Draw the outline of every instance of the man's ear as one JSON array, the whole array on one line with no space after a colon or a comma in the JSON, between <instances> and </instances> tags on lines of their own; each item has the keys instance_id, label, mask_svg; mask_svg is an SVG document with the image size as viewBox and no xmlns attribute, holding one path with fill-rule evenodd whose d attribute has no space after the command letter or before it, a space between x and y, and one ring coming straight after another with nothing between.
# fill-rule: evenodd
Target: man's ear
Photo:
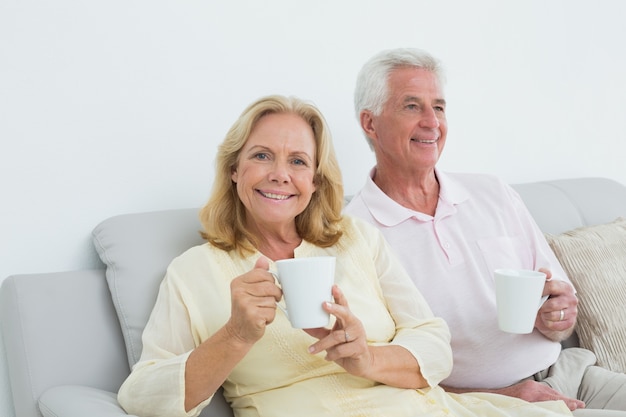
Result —
<instances>
[{"instance_id":1,"label":"man's ear","mask_svg":"<svg viewBox=\"0 0 626 417\"><path fill-rule=\"evenodd\" d=\"M376 139L377 137L376 130L374 124L374 119L371 111L367 110L363 110L360 114L360 121L361 127L365 134L371 139Z\"/></svg>"}]
</instances>

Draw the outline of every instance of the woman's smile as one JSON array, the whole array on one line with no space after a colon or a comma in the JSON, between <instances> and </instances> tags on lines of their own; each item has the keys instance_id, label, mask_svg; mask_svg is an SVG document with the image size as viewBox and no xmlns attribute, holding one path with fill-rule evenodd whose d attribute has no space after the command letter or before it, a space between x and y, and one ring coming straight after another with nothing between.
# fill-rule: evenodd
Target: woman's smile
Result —
<instances>
[{"instance_id":1,"label":"woman's smile","mask_svg":"<svg viewBox=\"0 0 626 417\"><path fill-rule=\"evenodd\" d=\"M256 191L263 196L263 197L274 200L285 200L290 198L291 197L295 195L293 194L288 194L272 192L268 192L260 190Z\"/></svg>"}]
</instances>

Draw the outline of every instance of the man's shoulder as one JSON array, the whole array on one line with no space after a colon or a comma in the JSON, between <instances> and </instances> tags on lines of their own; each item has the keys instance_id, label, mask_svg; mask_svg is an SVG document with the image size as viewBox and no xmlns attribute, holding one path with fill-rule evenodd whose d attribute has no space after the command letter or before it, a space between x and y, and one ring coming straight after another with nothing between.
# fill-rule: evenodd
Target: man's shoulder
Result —
<instances>
[{"instance_id":1,"label":"man's shoulder","mask_svg":"<svg viewBox=\"0 0 626 417\"><path fill-rule=\"evenodd\" d=\"M495 185L500 186L505 186L506 184L503 180L493 174L479 173L450 172L445 172L445 176L448 180L458 184L470 187L490 187Z\"/></svg>"},{"instance_id":2,"label":"man's shoulder","mask_svg":"<svg viewBox=\"0 0 626 417\"><path fill-rule=\"evenodd\" d=\"M343 210L343 214L357 215L361 216L369 211L368 210L362 196L363 188L353 195L347 196L345 198L346 203Z\"/></svg>"},{"instance_id":3,"label":"man's shoulder","mask_svg":"<svg viewBox=\"0 0 626 417\"><path fill-rule=\"evenodd\" d=\"M506 193L507 194L510 192L511 188L507 183L497 176L492 174L478 173L465 173L455 172L453 173L448 172L444 173L440 173L440 183L443 189L447 190L447 192L458 196L463 194L474 197L485 194L490 195Z\"/></svg>"}]
</instances>

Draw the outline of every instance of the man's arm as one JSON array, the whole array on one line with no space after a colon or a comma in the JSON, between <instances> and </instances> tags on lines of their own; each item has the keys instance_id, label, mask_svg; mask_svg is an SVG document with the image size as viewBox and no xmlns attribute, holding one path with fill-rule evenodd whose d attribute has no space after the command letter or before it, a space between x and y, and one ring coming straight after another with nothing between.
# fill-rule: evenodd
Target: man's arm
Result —
<instances>
[{"instance_id":1,"label":"man's arm","mask_svg":"<svg viewBox=\"0 0 626 417\"><path fill-rule=\"evenodd\" d=\"M455 388L441 385L448 392L455 393L478 392L483 392L494 393L518 398L530 402L551 401L560 400L564 401L570 410L574 410L585 407L585 403L576 399L567 397L545 384L532 380L525 380L521 382L507 387L496 389L481 389Z\"/></svg>"}]
</instances>

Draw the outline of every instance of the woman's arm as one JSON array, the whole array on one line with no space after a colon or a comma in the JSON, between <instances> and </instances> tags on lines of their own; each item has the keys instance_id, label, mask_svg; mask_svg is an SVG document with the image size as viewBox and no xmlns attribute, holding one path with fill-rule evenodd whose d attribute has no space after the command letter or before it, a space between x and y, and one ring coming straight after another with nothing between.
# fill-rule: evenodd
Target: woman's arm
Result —
<instances>
[{"instance_id":1,"label":"woman's arm","mask_svg":"<svg viewBox=\"0 0 626 417\"><path fill-rule=\"evenodd\" d=\"M369 245L375 265L378 277L378 282L388 310L396 326L396 333L390 345L404 347L418 363L421 375L427 382L430 387L438 384L449 375L452 369L452 351L450 343L450 333L447 325L443 319L434 316L430 307L402 266L382 234L379 230L368 224L364 224L361 229Z\"/></svg>"},{"instance_id":2,"label":"woman's arm","mask_svg":"<svg viewBox=\"0 0 626 417\"><path fill-rule=\"evenodd\" d=\"M365 268L357 273L365 273L363 284L377 286L395 326L395 335L390 343L368 344L366 331L360 319L352 313L346 299L338 288L333 289L334 302L323 307L338 319L333 329L311 329L306 332L320 340L311 346L311 354L326 350L328 360L333 360L353 374L393 386L408 388L417 388L435 385L449 375L452 365L449 329L442 319L434 317L429 307L393 254L381 233L371 225L355 221L356 229L349 229L355 236L350 242L351 250L356 251L352 256L358 259L361 264L374 263L372 268ZM372 271L371 277L365 271Z\"/></svg>"},{"instance_id":3,"label":"woman's arm","mask_svg":"<svg viewBox=\"0 0 626 417\"><path fill-rule=\"evenodd\" d=\"M120 389L117 399L129 414L173 417L199 414L201 408L193 409L208 401L254 344L264 335L265 326L275 318L276 300L282 296L280 289L275 285L273 276L267 271L268 261L263 258L257 261L254 269L232 280L230 287L231 299L231 314L225 324L203 341L198 340L198 329L205 328L205 323L192 323L190 312L194 308L185 302L192 299L189 289L177 283L178 270L171 270L161 286L156 304L144 331L142 357Z\"/></svg>"},{"instance_id":4,"label":"woman's arm","mask_svg":"<svg viewBox=\"0 0 626 417\"><path fill-rule=\"evenodd\" d=\"M214 394L226 379L233 369L264 334L266 326L275 319L276 303L282 296L280 289L275 285L273 276L268 272L269 265L267 259L259 257L253 270L231 281L231 316L228 322L218 331L192 351L187 360L185 370L185 410L189 411Z\"/></svg>"},{"instance_id":5,"label":"woman's arm","mask_svg":"<svg viewBox=\"0 0 626 417\"><path fill-rule=\"evenodd\" d=\"M321 339L310 347L309 351L312 355L326 350L326 359L337 363L352 374L388 385L404 388L423 388L428 386L428 382L422 377L419 364L413 355L406 349L397 345L386 345L376 346L368 344L366 334L361 321L350 311L347 300L343 293L338 287L334 285L333 290L334 303L325 303L324 309L336 317L335 326L331 330L323 328L304 330L311 335Z\"/></svg>"}]
</instances>

